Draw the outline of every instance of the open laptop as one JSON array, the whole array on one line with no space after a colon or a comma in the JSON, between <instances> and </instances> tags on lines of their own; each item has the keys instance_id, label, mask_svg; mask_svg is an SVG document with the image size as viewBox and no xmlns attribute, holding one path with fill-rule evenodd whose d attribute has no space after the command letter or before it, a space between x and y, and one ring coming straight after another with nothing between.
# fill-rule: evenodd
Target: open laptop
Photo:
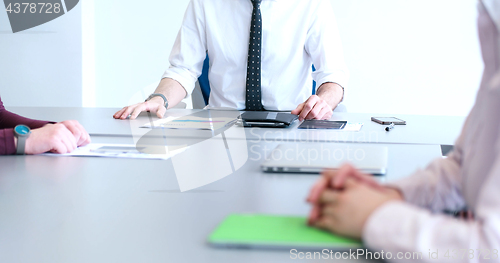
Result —
<instances>
[{"instance_id":1,"label":"open laptop","mask_svg":"<svg viewBox=\"0 0 500 263\"><path fill-rule=\"evenodd\" d=\"M261 166L263 172L278 173L319 173L325 169L339 169L343 164L348 163L365 173L375 175L385 175L387 168L387 161L388 151L387 147L363 144L322 143L289 143L285 144L281 144L272 151Z\"/></svg>"}]
</instances>

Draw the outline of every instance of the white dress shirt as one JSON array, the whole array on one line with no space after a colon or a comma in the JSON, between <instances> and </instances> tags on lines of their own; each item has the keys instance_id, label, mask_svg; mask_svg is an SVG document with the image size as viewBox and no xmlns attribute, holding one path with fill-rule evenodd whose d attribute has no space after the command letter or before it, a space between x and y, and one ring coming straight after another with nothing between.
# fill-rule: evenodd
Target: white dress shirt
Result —
<instances>
[{"instance_id":1,"label":"white dress shirt","mask_svg":"<svg viewBox=\"0 0 500 263\"><path fill-rule=\"evenodd\" d=\"M391 202L382 206L373 213L368 220L363 231L363 238L367 247L392 253L394 258L398 252L422 252L424 262L441 262L447 259L444 254L448 252L449 262L500 262L500 79L500 35L494 22L500 22L500 9L493 10L489 4L498 1L484 0L485 6L479 4L480 15L478 21L479 31L485 68L482 83L474 106L456 143L454 151L445 159L436 160L424 170L418 171L411 177L393 184L401 190L407 202ZM473 221L460 220L439 213L439 211L461 209L466 207L474 213L475 217ZM438 251L439 261L429 258L429 248L432 253ZM474 249L473 254L469 255L469 250L464 257L462 249ZM493 250L497 250L496 260ZM494 17L495 11L499 17ZM486 249L490 250L488 256Z\"/></svg>"},{"instance_id":2,"label":"white dress shirt","mask_svg":"<svg viewBox=\"0 0 500 263\"><path fill-rule=\"evenodd\" d=\"M348 80L348 71L344 61L342 47L331 4L326 0L263 0L261 6L263 22L262 65L262 103L266 110L291 111L312 95L313 78L319 86L327 82L334 82L345 88ZM246 83L248 47L253 6L250 0L192 0L187 9L184 20L170 57L170 67L162 77L177 80L184 88L189 96L194 89L197 78L201 75L203 63L207 53L210 59L209 79L211 88L209 107L226 107L240 110L245 108ZM312 74L312 63L317 71Z\"/></svg>"}]
</instances>

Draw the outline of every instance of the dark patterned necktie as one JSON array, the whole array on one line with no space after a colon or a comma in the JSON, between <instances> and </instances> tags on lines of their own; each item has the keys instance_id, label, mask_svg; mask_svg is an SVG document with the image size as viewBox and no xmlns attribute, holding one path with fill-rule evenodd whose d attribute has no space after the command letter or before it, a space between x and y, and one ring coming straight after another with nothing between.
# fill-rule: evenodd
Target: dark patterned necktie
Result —
<instances>
[{"instance_id":1,"label":"dark patterned necktie","mask_svg":"<svg viewBox=\"0 0 500 263\"><path fill-rule=\"evenodd\" d=\"M250 38L249 45L246 90L246 111L262 111L264 110L261 99L261 56L262 34L262 18L260 6L262 0L251 0L253 4L253 12L250 30Z\"/></svg>"}]
</instances>

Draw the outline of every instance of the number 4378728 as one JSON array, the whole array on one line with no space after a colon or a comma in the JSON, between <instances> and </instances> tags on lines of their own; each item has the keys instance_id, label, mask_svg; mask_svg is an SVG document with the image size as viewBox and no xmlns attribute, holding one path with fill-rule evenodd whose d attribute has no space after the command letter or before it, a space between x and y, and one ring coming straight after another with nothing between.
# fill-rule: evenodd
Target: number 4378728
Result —
<instances>
[{"instance_id":1,"label":"number 4378728","mask_svg":"<svg viewBox=\"0 0 500 263\"><path fill-rule=\"evenodd\" d=\"M13 3L15 4L10 3L7 7L6 11L10 14L12 12L17 14L20 13L33 13L31 14L38 13L60 13L61 11L61 4L57 3L54 4L50 3Z\"/></svg>"}]
</instances>

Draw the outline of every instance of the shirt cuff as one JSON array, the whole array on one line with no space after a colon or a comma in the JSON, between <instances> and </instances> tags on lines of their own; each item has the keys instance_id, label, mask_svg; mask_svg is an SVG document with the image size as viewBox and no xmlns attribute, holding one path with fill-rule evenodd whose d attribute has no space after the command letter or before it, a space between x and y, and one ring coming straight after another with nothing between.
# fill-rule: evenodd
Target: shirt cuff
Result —
<instances>
[{"instance_id":1,"label":"shirt cuff","mask_svg":"<svg viewBox=\"0 0 500 263\"><path fill-rule=\"evenodd\" d=\"M323 84L326 83L335 83L339 85L344 89L345 89L348 83L349 76L344 71L338 70L336 71L330 72L326 74L324 73L319 74L319 73L315 76L313 76L319 87Z\"/></svg>"},{"instance_id":2,"label":"shirt cuff","mask_svg":"<svg viewBox=\"0 0 500 263\"><path fill-rule=\"evenodd\" d=\"M195 87L195 84L197 80L197 78L193 78L190 74L190 73L185 72L189 70L187 70L180 68L176 68L172 67L166 71L162 77L162 79L165 78L169 78L176 81L183 87L186 92L186 94L185 98L189 98Z\"/></svg>"},{"instance_id":3,"label":"shirt cuff","mask_svg":"<svg viewBox=\"0 0 500 263\"><path fill-rule=\"evenodd\" d=\"M339 85L342 89L342 97L339 103L339 104L343 102L344 101L345 93L345 88L341 85L335 82L324 82L324 83L317 87L316 90L316 95L318 90L323 84L330 83L331 83Z\"/></svg>"},{"instance_id":4,"label":"shirt cuff","mask_svg":"<svg viewBox=\"0 0 500 263\"><path fill-rule=\"evenodd\" d=\"M365 246L371 249L376 250L393 251L397 252L397 248L401 249L405 247L409 247L408 243L410 238L416 236L413 232L418 230L411 227L411 222L409 222L408 218L414 216L415 213L420 213L419 208L410 205L402 201L391 201L381 206L372 213L366 222L364 226L362 235Z\"/></svg>"}]
</instances>

